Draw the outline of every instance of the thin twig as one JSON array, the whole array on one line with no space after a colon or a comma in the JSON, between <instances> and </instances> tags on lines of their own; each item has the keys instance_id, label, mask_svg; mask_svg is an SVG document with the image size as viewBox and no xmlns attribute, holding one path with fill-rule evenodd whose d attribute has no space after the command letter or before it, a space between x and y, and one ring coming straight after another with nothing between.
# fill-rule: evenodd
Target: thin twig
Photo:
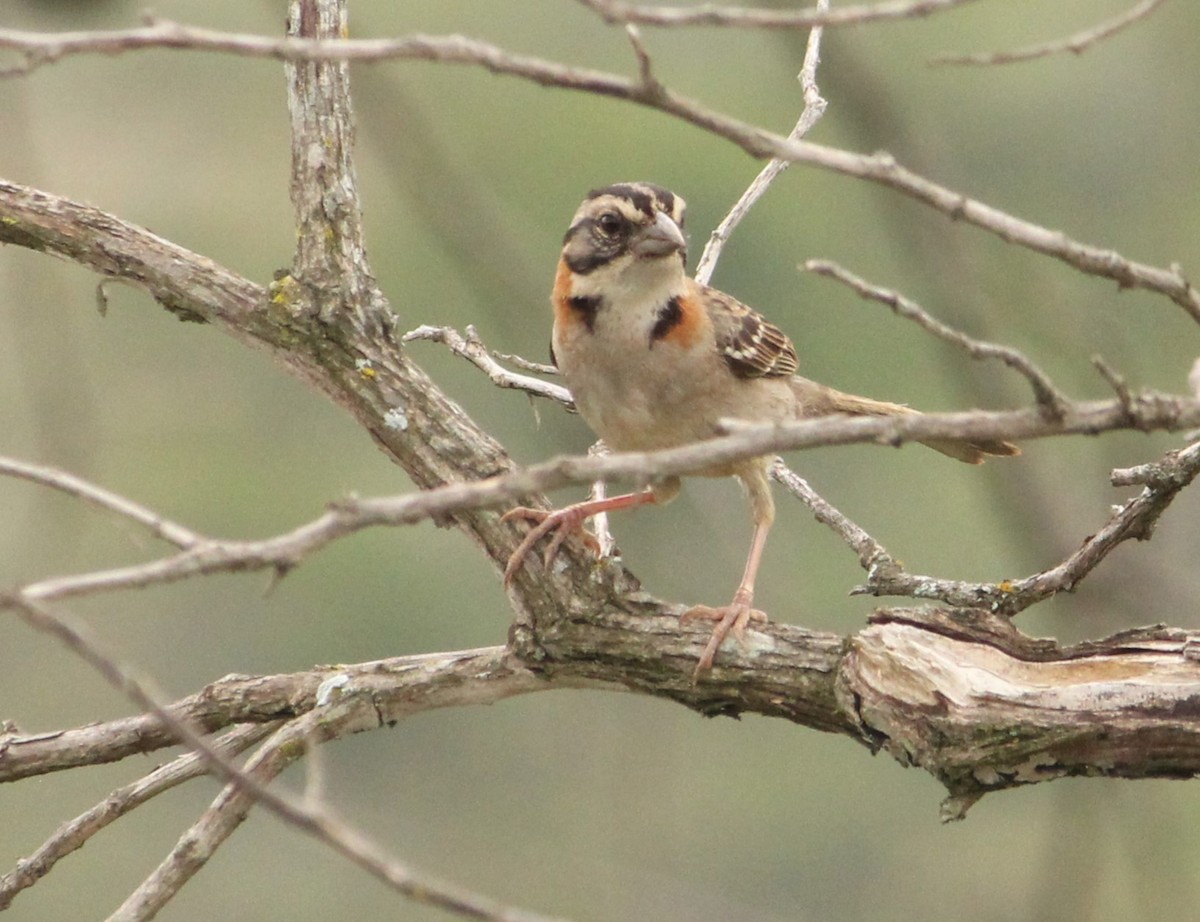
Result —
<instances>
[{"instance_id":1,"label":"thin twig","mask_svg":"<svg viewBox=\"0 0 1200 922\"><path fill-rule=\"evenodd\" d=\"M445 326L423 325L403 335L402 342L407 343L422 340L435 342L445 345L455 354L468 360L487 375L491 381L499 387L521 390L531 395L552 400L570 409L575 407L569 391L565 387L528 376L516 374L500 365L493 353L482 343L474 326L467 326L465 336L452 328Z\"/></svg>"},{"instance_id":2,"label":"thin twig","mask_svg":"<svg viewBox=\"0 0 1200 922\"><path fill-rule=\"evenodd\" d=\"M662 27L681 26L708 26L769 29L791 29L859 24L919 17L965 5L972 0L887 0L883 2L843 7L830 11L823 2L807 9L793 11L765 8L745 8L708 3L687 7L664 7L642 6L618 0L580 0L610 23L635 23Z\"/></svg>"},{"instance_id":3,"label":"thin twig","mask_svg":"<svg viewBox=\"0 0 1200 922\"><path fill-rule=\"evenodd\" d=\"M605 511L591 517L591 527L598 544L598 553L601 558L607 558L612 557L616 550L616 542L609 526L609 516ZM607 494L607 484L602 480L596 480L590 487L588 499L592 501L604 499ZM598 441L588 448L588 457L603 457L612 453L602 441Z\"/></svg>"},{"instance_id":4,"label":"thin twig","mask_svg":"<svg viewBox=\"0 0 1200 922\"><path fill-rule=\"evenodd\" d=\"M894 560L883 545L816 492L805 480L789 468L781 458L775 458L771 468L771 476L808 507L818 521L833 530L858 556L860 564L869 574L881 567L894 566Z\"/></svg>"},{"instance_id":5,"label":"thin twig","mask_svg":"<svg viewBox=\"0 0 1200 922\"><path fill-rule=\"evenodd\" d=\"M625 28L626 35L631 45L638 63L639 81L643 92L649 95L655 95L663 89L661 82L654 76L652 60L642 41L640 33L636 26L628 23Z\"/></svg>"},{"instance_id":6,"label":"thin twig","mask_svg":"<svg viewBox=\"0 0 1200 922\"><path fill-rule=\"evenodd\" d=\"M1135 406L1135 398L1125 378L1111 366L1107 362L1100 354L1092 355L1091 361L1093 365L1113 390L1118 400L1123 407L1128 408Z\"/></svg>"},{"instance_id":7,"label":"thin twig","mask_svg":"<svg viewBox=\"0 0 1200 922\"><path fill-rule=\"evenodd\" d=\"M998 360L1022 375L1031 387L1037 404L1052 418L1062 418L1070 402L1045 373L1020 351L1011 347L976 340L936 319L912 300L892 290L873 285L835 263L827 260L812 259L803 264L805 270L836 280L848 286L863 298L879 302L891 308L897 315L913 321L937 337L962 349L974 358Z\"/></svg>"},{"instance_id":8,"label":"thin twig","mask_svg":"<svg viewBox=\"0 0 1200 922\"><path fill-rule=\"evenodd\" d=\"M709 284L724 245L745 216L779 174L791 164L789 160L774 157L761 171L713 232L698 262L694 278L702 284ZM802 67L798 76L802 89L804 105L801 115L789 136L789 140L798 140L806 136L825 111L826 101L821 97L816 80L816 72L820 59L820 46L823 30L821 26L814 26L809 35ZM828 0L819 0L817 10L822 13L828 10Z\"/></svg>"},{"instance_id":9,"label":"thin twig","mask_svg":"<svg viewBox=\"0 0 1200 922\"><path fill-rule=\"evenodd\" d=\"M554 365L532 361L519 355L501 352L494 349L490 351L493 357L500 361L507 362L525 371L529 371L537 374L554 376L559 374L558 368Z\"/></svg>"},{"instance_id":10,"label":"thin twig","mask_svg":"<svg viewBox=\"0 0 1200 922\"><path fill-rule=\"evenodd\" d=\"M115 513L145 527L157 537L181 549L193 548L207 540L199 534L129 499L74 475L58 469L0 456L0 476L10 476L53 488Z\"/></svg>"},{"instance_id":11,"label":"thin twig","mask_svg":"<svg viewBox=\"0 0 1200 922\"><path fill-rule=\"evenodd\" d=\"M355 829L325 811L313 813L295 798L270 789L259 779L241 770L193 728L177 718L137 676L103 651L81 626L72 625L40 604L19 596L11 596L0 601L31 626L53 636L98 672L106 681L140 707L152 712L177 738L199 756L207 768L249 799L288 823L319 840L409 898L473 918L498 922L546 922L549 918L509 907L415 871L390 857ZM354 694L352 689L327 706L315 709L276 732L290 738L290 745L279 748L300 755L308 742L316 738L322 742L367 726L378 726L380 716L368 695ZM137 914L138 906L119 909L116 919L150 918ZM150 896L147 891L139 891L140 898Z\"/></svg>"},{"instance_id":12,"label":"thin twig","mask_svg":"<svg viewBox=\"0 0 1200 922\"><path fill-rule=\"evenodd\" d=\"M999 65L1028 61L1065 52L1080 54L1113 35L1149 16L1165 0L1142 0L1126 12L1085 30L1073 34L1064 38L1006 51L960 55L956 54L945 54L934 57L930 63L937 65Z\"/></svg>"},{"instance_id":13,"label":"thin twig","mask_svg":"<svg viewBox=\"0 0 1200 922\"><path fill-rule=\"evenodd\" d=\"M1113 484L1140 482L1147 484L1138 496L1115 508L1108 521L1077 550L1056 566L1024 578L993 583L974 583L907 574L897 567L884 572L871 574L866 584L856 587L851 594L887 595L939 600L955 606L967 608L985 608L1010 616L1060 592L1070 592L1121 543L1130 539L1147 540L1159 518L1182 489L1191 483L1200 472L1200 443L1171 452L1158 462L1128 471L1113 471Z\"/></svg>"},{"instance_id":14,"label":"thin twig","mask_svg":"<svg viewBox=\"0 0 1200 922\"><path fill-rule=\"evenodd\" d=\"M208 770L199 754L189 752L156 769L137 781L114 790L102 801L80 815L58 827L52 836L27 858L21 859L15 869L0 877L0 911L9 908L16 895L45 877L61 859L82 847L95 835L113 822L160 794L196 777L206 774ZM236 755L269 735L279 726L278 722L237 727L212 742L213 749L227 756Z\"/></svg>"}]
</instances>

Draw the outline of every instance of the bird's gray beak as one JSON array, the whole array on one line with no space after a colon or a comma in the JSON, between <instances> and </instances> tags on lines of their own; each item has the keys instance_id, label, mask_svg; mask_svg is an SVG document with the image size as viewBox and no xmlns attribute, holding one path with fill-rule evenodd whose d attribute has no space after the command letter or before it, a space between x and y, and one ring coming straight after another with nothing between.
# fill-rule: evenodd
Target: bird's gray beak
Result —
<instances>
[{"instance_id":1,"label":"bird's gray beak","mask_svg":"<svg viewBox=\"0 0 1200 922\"><path fill-rule=\"evenodd\" d=\"M671 217L662 212L658 212L653 224L638 232L632 240L630 246L633 253L638 257L649 258L663 257L678 252L686 254L687 241L679 227Z\"/></svg>"}]
</instances>

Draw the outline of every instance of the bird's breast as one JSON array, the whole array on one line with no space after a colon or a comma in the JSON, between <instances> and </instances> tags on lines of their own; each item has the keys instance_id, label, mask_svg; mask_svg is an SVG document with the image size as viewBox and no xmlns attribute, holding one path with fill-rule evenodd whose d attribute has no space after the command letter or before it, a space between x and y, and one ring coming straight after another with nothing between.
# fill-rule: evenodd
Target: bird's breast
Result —
<instances>
[{"instance_id":1,"label":"bird's breast","mask_svg":"<svg viewBox=\"0 0 1200 922\"><path fill-rule=\"evenodd\" d=\"M654 320L650 314L644 322L623 321L608 310L599 310L591 327L580 323L556 324L553 345L558 364L583 420L614 450L642 451L673 447L714 436L722 419L768 420L785 418L790 412L791 394L783 380L742 380L734 377L720 359L714 342L668 337L655 339L652 335Z\"/></svg>"}]
</instances>

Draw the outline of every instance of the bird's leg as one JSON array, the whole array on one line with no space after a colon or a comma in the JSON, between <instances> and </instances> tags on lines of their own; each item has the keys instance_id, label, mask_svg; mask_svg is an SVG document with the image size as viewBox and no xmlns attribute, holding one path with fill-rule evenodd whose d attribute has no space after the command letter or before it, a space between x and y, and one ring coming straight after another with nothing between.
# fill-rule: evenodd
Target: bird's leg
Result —
<instances>
[{"instance_id":1,"label":"bird's leg","mask_svg":"<svg viewBox=\"0 0 1200 922\"><path fill-rule=\"evenodd\" d=\"M766 614L752 607L756 576L771 523L764 521L756 524L750 550L741 582L730 604L718 608L702 605L693 606L680 617L683 622L699 619L716 621L711 636L698 662L693 674L694 680L712 667L716 653L727 636L732 633L740 642L744 642L745 629L750 622L767 622Z\"/></svg>"},{"instance_id":2,"label":"bird's leg","mask_svg":"<svg viewBox=\"0 0 1200 922\"><path fill-rule=\"evenodd\" d=\"M729 605L717 608L703 605L694 606L684 613L681 620L685 622L696 619L716 621L712 634L701 655L693 674L693 682L712 667L717 652L727 636L731 633L744 644L746 626L751 622L766 622L768 616L752 607L757 573L775 513L767 471L768 465L763 458L752 462L736 474L747 490L753 507L754 532L741 581Z\"/></svg>"},{"instance_id":3,"label":"bird's leg","mask_svg":"<svg viewBox=\"0 0 1200 922\"><path fill-rule=\"evenodd\" d=\"M581 527L586 519L599 513L634 507L661 501L651 488L643 491L572 504L557 510L542 510L525 507L516 507L510 510L502 517L502 521L520 518L539 523L526 536L509 558L503 577L506 586L510 583L533 546L547 534L554 534L543 555L543 565L549 569L564 540L573 532L581 532L592 550L599 552L599 546L594 537Z\"/></svg>"}]
</instances>

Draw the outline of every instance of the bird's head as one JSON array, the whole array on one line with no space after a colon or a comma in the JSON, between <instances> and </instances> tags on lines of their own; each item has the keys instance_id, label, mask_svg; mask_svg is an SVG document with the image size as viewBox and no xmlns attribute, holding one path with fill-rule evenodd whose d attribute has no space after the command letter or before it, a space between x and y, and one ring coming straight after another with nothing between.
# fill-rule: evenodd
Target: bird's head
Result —
<instances>
[{"instance_id":1,"label":"bird's head","mask_svg":"<svg viewBox=\"0 0 1200 922\"><path fill-rule=\"evenodd\" d=\"M685 201L668 190L650 183L635 182L615 184L592 191L577 210L563 241L562 260L575 277L575 293L597 292L614 293L622 290L653 291L660 289L676 289L685 276L687 242L684 232Z\"/></svg>"}]
</instances>

